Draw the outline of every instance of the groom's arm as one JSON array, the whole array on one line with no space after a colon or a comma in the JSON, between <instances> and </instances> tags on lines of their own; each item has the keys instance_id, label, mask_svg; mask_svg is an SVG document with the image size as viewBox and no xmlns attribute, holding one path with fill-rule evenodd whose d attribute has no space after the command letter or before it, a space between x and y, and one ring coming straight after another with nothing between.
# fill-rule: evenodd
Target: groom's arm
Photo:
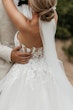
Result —
<instances>
[{"instance_id":1,"label":"groom's arm","mask_svg":"<svg viewBox=\"0 0 73 110\"><path fill-rule=\"evenodd\" d=\"M11 56L12 48L11 48L7 46L5 46L0 43L0 58L1 58L7 61L8 63L11 62Z\"/></svg>"},{"instance_id":2,"label":"groom's arm","mask_svg":"<svg viewBox=\"0 0 73 110\"><path fill-rule=\"evenodd\" d=\"M9 47L2 44L1 44L2 41L6 41L7 39L9 39L8 42L10 41L11 42L13 39L11 39L15 35L16 30L15 28L10 21L5 11L4 6L3 6L2 0L0 0L0 58L4 59L5 61L10 62L11 61L11 53L12 53L12 48ZM16 5L17 6L18 3L18 0L14 0L15 3ZM19 11L21 12L22 8L21 7L17 7ZM5 33L5 32L7 32ZM12 37L10 38L10 37ZM5 37L5 38L4 37ZM11 40L10 40L11 39ZM15 60L15 59L14 59Z\"/></svg>"},{"instance_id":3,"label":"groom's arm","mask_svg":"<svg viewBox=\"0 0 73 110\"><path fill-rule=\"evenodd\" d=\"M32 55L31 52L28 52L24 53L26 52L22 52L18 51L23 47L19 46L13 49L7 46L5 46L1 44L0 45L0 58L4 59L5 60L9 63L14 62L12 63L17 63L24 64L29 63L27 62L31 59Z\"/></svg>"}]
</instances>

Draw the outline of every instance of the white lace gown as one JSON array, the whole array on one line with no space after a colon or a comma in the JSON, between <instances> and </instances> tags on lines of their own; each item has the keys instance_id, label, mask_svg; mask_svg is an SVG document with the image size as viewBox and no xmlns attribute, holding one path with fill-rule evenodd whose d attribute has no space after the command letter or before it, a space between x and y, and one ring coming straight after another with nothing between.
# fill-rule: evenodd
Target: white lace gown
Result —
<instances>
[{"instance_id":1,"label":"white lace gown","mask_svg":"<svg viewBox=\"0 0 73 110\"><path fill-rule=\"evenodd\" d=\"M54 76L53 76L51 68L47 66L47 65L44 58L43 53L43 49L42 47L37 49L33 47L32 49L32 53L33 55L29 62L30 63L24 64L14 64L10 71L9 72L0 82L0 110L73 110L70 102L65 96L64 98L64 93L63 95L61 91L60 93L60 86L59 88L58 83ZM14 42L15 40L15 46L18 46L20 43L17 38L17 37L18 31L15 36ZM30 51L30 49L28 49L25 45L22 50L26 47L27 51Z\"/></svg>"}]
</instances>

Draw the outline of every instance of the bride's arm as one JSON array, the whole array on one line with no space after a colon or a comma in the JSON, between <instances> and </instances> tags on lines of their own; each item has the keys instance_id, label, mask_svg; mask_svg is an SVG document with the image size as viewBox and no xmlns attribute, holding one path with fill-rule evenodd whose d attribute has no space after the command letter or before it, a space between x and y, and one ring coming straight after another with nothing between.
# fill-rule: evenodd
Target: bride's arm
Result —
<instances>
[{"instance_id":1,"label":"bride's arm","mask_svg":"<svg viewBox=\"0 0 73 110\"><path fill-rule=\"evenodd\" d=\"M25 30L30 28L30 23L28 22L30 22L23 14L18 11L13 1L14 0L2 0L5 8L9 16L12 21L16 26L19 30L21 30L25 29Z\"/></svg>"}]
</instances>

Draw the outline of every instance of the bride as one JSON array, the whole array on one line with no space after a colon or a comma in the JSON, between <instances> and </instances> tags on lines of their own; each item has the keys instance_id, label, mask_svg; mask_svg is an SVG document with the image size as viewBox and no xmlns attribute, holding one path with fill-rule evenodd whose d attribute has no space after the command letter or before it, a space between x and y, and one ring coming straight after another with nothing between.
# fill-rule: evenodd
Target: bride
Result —
<instances>
[{"instance_id":1,"label":"bride","mask_svg":"<svg viewBox=\"0 0 73 110\"><path fill-rule=\"evenodd\" d=\"M73 110L73 88L66 76L64 71L61 67L59 60L57 56L55 45L55 36L57 23L57 19L58 19L56 11L55 12L57 1L55 0L29 0L27 5L22 4L22 13L19 12L16 8L14 4L13 0L3 0L3 3L8 14L10 18L15 25L18 29L18 31L15 35L14 42L15 42L15 46L22 45L22 49L20 51L28 52L32 52L32 57L27 64L14 64L14 65L8 73L0 82L0 109L3 110Z\"/></svg>"}]
</instances>

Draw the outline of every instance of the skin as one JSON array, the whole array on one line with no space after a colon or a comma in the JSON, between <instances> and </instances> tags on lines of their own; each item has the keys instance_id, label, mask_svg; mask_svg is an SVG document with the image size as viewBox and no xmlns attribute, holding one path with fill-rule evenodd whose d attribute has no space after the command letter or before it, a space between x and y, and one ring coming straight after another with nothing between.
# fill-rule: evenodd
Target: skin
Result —
<instances>
[{"instance_id":1,"label":"skin","mask_svg":"<svg viewBox=\"0 0 73 110\"><path fill-rule=\"evenodd\" d=\"M31 52L29 53L22 52L18 51L21 49L21 46L17 46L19 47L14 48L11 53L11 58L12 62L21 64L25 64L28 63L32 56Z\"/></svg>"},{"instance_id":2,"label":"skin","mask_svg":"<svg viewBox=\"0 0 73 110\"><path fill-rule=\"evenodd\" d=\"M33 17L32 20L27 19L24 15L17 10L13 2L13 0L3 0L3 2L6 12L7 10L8 16L9 16L11 20L15 25L18 29L19 30L18 37L19 40L21 44L23 43L24 44L29 48L30 48L34 47L39 48L43 46L40 35L39 30L39 15L38 17L37 13L33 13ZM57 14L55 11L55 20L57 24L57 18L58 20ZM17 48L16 50L18 50Z\"/></svg>"}]
</instances>

